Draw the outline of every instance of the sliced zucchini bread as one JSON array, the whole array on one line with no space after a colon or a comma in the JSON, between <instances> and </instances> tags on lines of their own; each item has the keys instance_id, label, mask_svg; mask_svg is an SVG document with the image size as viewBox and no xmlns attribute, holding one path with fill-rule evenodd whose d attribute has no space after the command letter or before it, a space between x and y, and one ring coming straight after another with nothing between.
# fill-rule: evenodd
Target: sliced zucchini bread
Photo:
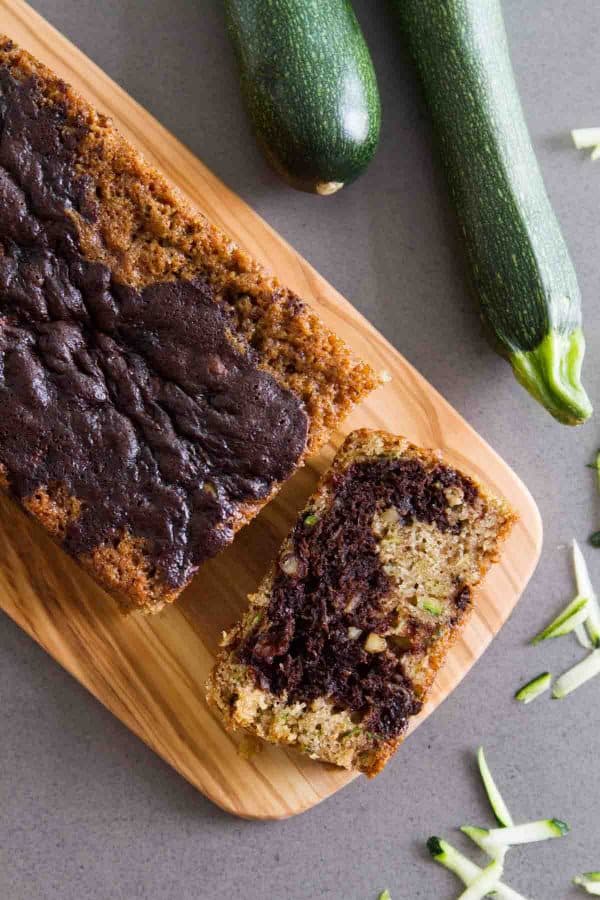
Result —
<instances>
[{"instance_id":1,"label":"sliced zucchini bread","mask_svg":"<svg viewBox=\"0 0 600 900\"><path fill-rule=\"evenodd\" d=\"M0 33L0 487L37 519L59 543L117 598L124 611L155 612L174 601L201 565L228 545L306 459L326 441L355 404L379 384L379 376L331 332L308 305L261 269L257 262L196 211L126 141L103 114L94 110L56 75Z\"/></svg>"},{"instance_id":2,"label":"sliced zucchini bread","mask_svg":"<svg viewBox=\"0 0 600 900\"><path fill-rule=\"evenodd\" d=\"M223 647L208 683L208 701L218 709L229 729L241 728L272 743L292 746L313 757L375 776L400 744L411 716L419 712L449 647L472 609L474 588L497 556L499 546L516 519L506 502L495 498L469 477L444 464L437 453L415 447L404 438L361 429L349 436L297 521L240 622L224 638Z\"/></svg>"}]
</instances>

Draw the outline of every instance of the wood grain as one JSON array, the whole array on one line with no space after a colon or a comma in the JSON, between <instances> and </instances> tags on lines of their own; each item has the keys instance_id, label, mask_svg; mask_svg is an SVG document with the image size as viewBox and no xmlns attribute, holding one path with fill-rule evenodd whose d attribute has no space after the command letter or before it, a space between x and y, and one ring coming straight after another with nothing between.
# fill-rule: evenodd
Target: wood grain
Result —
<instances>
[{"instance_id":1,"label":"wood grain","mask_svg":"<svg viewBox=\"0 0 600 900\"><path fill-rule=\"evenodd\" d=\"M0 605L14 620L133 731L215 803L237 815L254 818L282 818L306 810L353 780L350 774L268 746L249 761L237 754L238 740L226 734L205 704L203 687L222 631L238 617L248 592L254 589L279 543L342 438L340 433L330 447L294 478L253 524L242 532L232 547L202 570L177 605L150 619L121 617L108 597L31 522L6 499L0 501ZM443 450L447 459L468 471L509 500L521 518L506 546L501 564L496 566L477 597L476 611L439 676L430 703L413 725L414 729L459 683L508 617L534 569L541 549L541 520L530 494L512 471L400 354L281 238L126 93L21 0L0 0L0 29L63 76L101 110L110 114L127 137L174 181L193 204L232 235L286 283L317 307L322 316L356 351L394 377L391 383L376 393L352 415L345 427L378 427L404 434L416 443ZM410 740L399 752L410 754Z\"/></svg>"}]
</instances>

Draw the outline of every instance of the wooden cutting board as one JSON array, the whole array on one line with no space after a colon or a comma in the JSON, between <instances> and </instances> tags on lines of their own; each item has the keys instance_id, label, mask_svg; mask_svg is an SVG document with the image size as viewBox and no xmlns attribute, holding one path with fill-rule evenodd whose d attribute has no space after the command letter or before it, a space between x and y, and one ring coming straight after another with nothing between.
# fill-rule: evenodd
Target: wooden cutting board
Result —
<instances>
[{"instance_id":1,"label":"wooden cutting board","mask_svg":"<svg viewBox=\"0 0 600 900\"><path fill-rule=\"evenodd\" d=\"M332 445L293 478L275 501L240 534L231 548L204 567L177 605L152 618L122 618L109 598L31 522L6 499L0 500L0 606L29 634L121 720L196 787L224 809L244 817L266 819L286 817L308 809L353 780L353 775L269 746L248 760L238 754L239 741L227 734L205 704L203 689L222 630L233 624L293 520L345 434L339 433ZM430 703L413 725L413 729L456 687L509 616L537 563L543 534L536 504L516 475L402 356L277 234L114 82L21 0L0 0L0 29L57 71L101 110L111 115L125 135L178 185L187 198L318 309L325 321L376 368L388 370L394 380L369 398L345 424L344 433L357 426L382 428L406 435L416 443L443 450L447 458L508 499L521 516L502 557L478 595L475 613L439 676ZM398 753L410 753L410 741Z\"/></svg>"}]
</instances>

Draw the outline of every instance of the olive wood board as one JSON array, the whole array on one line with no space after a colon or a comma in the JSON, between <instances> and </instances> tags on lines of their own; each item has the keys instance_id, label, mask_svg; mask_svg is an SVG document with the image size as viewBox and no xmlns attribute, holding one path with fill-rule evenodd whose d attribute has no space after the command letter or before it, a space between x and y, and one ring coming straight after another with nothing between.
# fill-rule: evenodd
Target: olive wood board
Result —
<instances>
[{"instance_id":1,"label":"olive wood board","mask_svg":"<svg viewBox=\"0 0 600 900\"><path fill-rule=\"evenodd\" d=\"M532 497L511 469L416 370L335 290L272 229L124 91L22 0L0 0L0 29L55 70L101 110L111 115L122 132L181 189L188 200L235 238L287 284L315 306L325 321L359 354L392 376L392 381L371 395L352 415L330 446L295 476L252 524L241 532L231 547L204 567L176 605L153 617L121 617L113 601L32 522L7 499L0 500L0 604L4 611L127 726L205 795L228 812L247 818L278 819L305 811L349 783L355 775L278 748L268 747L247 759L238 752L240 739L227 734L204 701L204 686L223 630L231 626L244 607L247 594L255 588L296 515L346 433L354 427L380 428L404 435L420 445L443 450L446 459L470 473L510 501L520 517L502 556L477 594L475 611L438 677L427 708L413 721L411 731L452 692L508 618L538 562L542 535L540 516ZM397 754L410 753L410 740Z\"/></svg>"}]
</instances>

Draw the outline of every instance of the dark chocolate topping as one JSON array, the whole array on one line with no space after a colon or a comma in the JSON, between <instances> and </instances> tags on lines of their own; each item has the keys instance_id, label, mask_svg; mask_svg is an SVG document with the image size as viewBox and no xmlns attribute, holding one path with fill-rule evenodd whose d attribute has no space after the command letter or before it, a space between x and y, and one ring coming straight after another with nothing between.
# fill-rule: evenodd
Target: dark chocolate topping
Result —
<instances>
[{"instance_id":1,"label":"dark chocolate topping","mask_svg":"<svg viewBox=\"0 0 600 900\"><path fill-rule=\"evenodd\" d=\"M391 590L391 583L381 564L372 527L374 514L393 505L399 513L401 524L416 520L435 524L440 530L460 531L461 525L449 523L444 488L457 485L463 489L466 503L473 503L477 493L473 483L450 468L440 466L428 469L415 459L380 459L354 464L332 481L336 499L318 519L306 514L292 532L292 556L298 571L290 576L278 568L267 613L268 627L252 632L238 650L240 660L252 668L260 685L278 695L287 690L290 701L308 701L320 697L330 697L336 706L358 714L364 726L384 739L402 734L409 718L422 707L402 667L403 651L392 645L383 653L368 653L364 648L364 640L352 640L347 631L351 627L374 633L385 633L392 623L381 602ZM412 622L411 644L431 640L431 633L423 634L424 626ZM467 586L458 586L454 598L459 613L468 604Z\"/></svg>"},{"instance_id":2,"label":"dark chocolate topping","mask_svg":"<svg viewBox=\"0 0 600 900\"><path fill-rule=\"evenodd\" d=\"M86 179L74 172L74 151L85 133L84 123L69 123L64 109L45 105L33 78L20 83L5 69L0 69L0 460L8 471L11 490L23 499L42 487L51 491L60 486L83 503L81 516L66 530L65 545L76 556L115 539L124 531L146 540L149 559L169 585L182 586L201 562L218 551L232 538L231 522L240 504L265 498L275 484L291 474L306 445L308 419L300 400L259 367L255 352L236 350L227 336L234 323L204 280L162 282L138 291L114 282L107 267L83 258L71 211L91 220L95 211Z\"/></svg>"}]
</instances>

